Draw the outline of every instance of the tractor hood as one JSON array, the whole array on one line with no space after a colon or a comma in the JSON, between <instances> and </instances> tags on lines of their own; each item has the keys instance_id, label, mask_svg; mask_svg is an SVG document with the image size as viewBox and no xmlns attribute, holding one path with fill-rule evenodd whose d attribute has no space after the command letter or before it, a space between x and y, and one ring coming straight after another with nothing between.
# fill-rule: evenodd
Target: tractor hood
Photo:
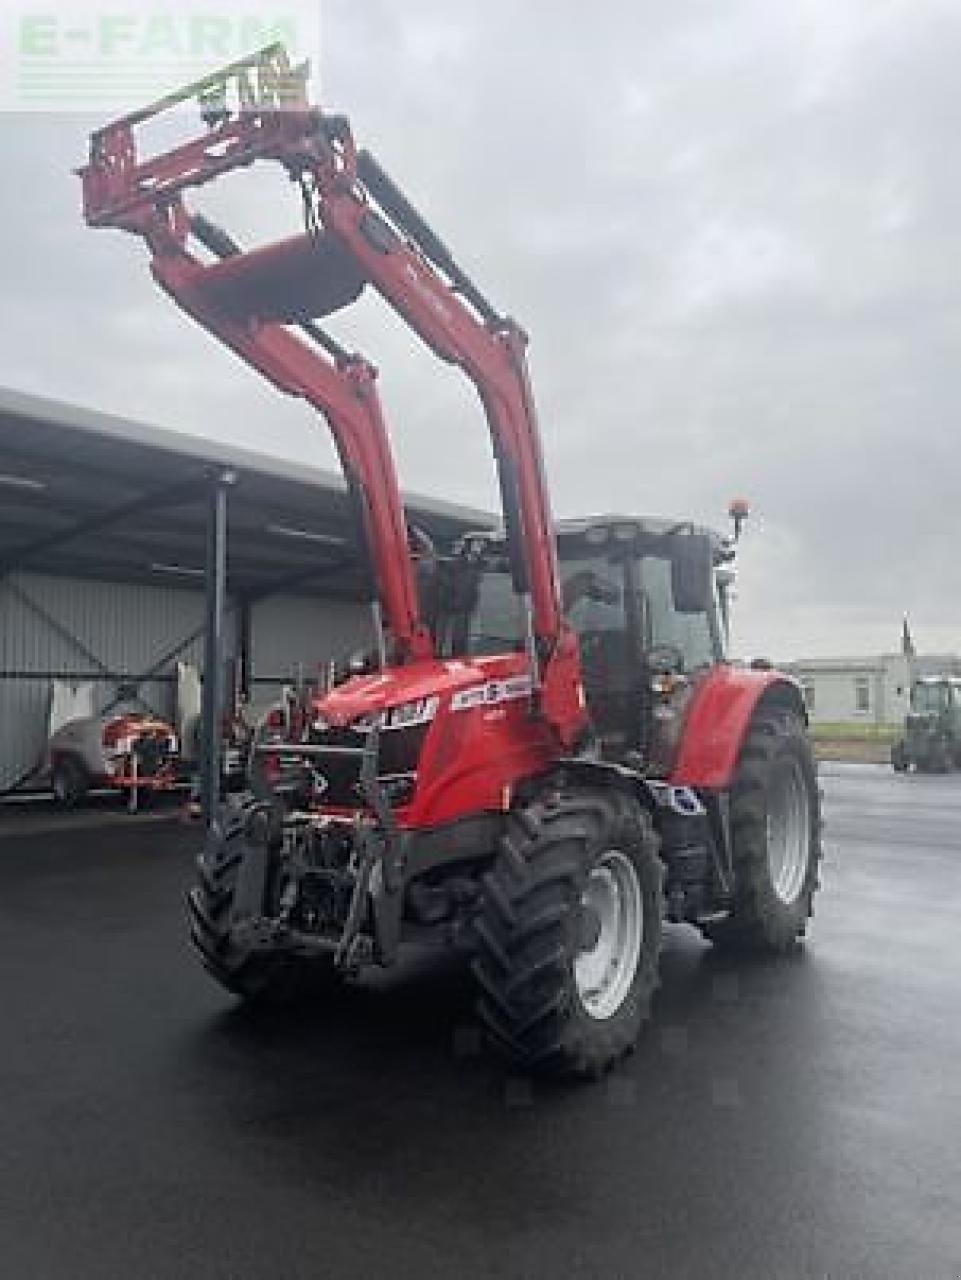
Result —
<instances>
[{"instance_id":1,"label":"tractor hood","mask_svg":"<svg viewBox=\"0 0 961 1280\"><path fill-rule=\"evenodd\" d=\"M351 678L328 693L313 700L314 715L337 727L342 727L360 718L437 698L448 698L470 691L471 701L498 700L499 684L509 679L518 689L499 690L506 696L522 696L518 678L526 680L526 658L518 653L473 659L427 660ZM530 684L528 679L523 693L529 692Z\"/></svg>"}]
</instances>

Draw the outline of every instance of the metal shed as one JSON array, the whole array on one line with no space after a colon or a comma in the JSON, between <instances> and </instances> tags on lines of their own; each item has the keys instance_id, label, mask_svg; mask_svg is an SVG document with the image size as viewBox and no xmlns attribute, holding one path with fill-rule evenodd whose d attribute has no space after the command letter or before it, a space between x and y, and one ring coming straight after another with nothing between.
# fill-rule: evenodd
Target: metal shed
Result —
<instances>
[{"instance_id":1,"label":"metal shed","mask_svg":"<svg viewBox=\"0 0 961 1280\"><path fill-rule=\"evenodd\" d=\"M100 709L132 691L162 714L169 714L174 664L179 658L204 666L204 644L222 639L209 634L219 591L224 595L222 652L236 660L241 686L254 697L293 678L300 664L308 670L370 637L348 498L340 475L21 392L0 389L0 795L30 782L43 751L51 680L95 681ZM466 529L489 524L488 514L413 494L406 500L411 517L442 545ZM226 572L219 584L215 571L219 559Z\"/></svg>"}]
</instances>

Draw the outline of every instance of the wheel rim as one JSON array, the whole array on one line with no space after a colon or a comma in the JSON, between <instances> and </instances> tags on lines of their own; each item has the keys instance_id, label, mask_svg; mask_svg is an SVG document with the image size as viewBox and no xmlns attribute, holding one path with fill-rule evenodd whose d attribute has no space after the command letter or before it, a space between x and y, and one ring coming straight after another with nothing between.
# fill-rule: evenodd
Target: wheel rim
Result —
<instances>
[{"instance_id":1,"label":"wheel rim","mask_svg":"<svg viewBox=\"0 0 961 1280\"><path fill-rule=\"evenodd\" d=\"M575 959L574 974L578 995L585 1010L594 1019L603 1020L612 1016L622 1005L634 981L644 936L643 900L637 873L629 859L618 850L610 850L601 857L591 869L581 900L581 907L597 923L597 936L592 945L582 950Z\"/></svg>"},{"instance_id":2,"label":"wheel rim","mask_svg":"<svg viewBox=\"0 0 961 1280\"><path fill-rule=\"evenodd\" d=\"M773 780L768 800L767 841L768 863L772 887L777 898L786 905L792 905L801 893L806 877L810 850L811 818L807 785L800 764L793 759L781 763Z\"/></svg>"}]
</instances>

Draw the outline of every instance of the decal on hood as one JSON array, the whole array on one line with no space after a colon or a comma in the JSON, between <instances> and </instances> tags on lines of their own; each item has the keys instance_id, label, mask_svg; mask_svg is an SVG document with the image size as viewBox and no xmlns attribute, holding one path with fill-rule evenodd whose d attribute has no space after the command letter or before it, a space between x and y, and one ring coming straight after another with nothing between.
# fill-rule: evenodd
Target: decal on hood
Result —
<instances>
[{"instance_id":1,"label":"decal on hood","mask_svg":"<svg viewBox=\"0 0 961 1280\"><path fill-rule=\"evenodd\" d=\"M532 693L533 686L530 674L523 674L500 679L496 679L456 692L451 699L451 712L463 711L482 706L490 706L527 697Z\"/></svg>"}]
</instances>

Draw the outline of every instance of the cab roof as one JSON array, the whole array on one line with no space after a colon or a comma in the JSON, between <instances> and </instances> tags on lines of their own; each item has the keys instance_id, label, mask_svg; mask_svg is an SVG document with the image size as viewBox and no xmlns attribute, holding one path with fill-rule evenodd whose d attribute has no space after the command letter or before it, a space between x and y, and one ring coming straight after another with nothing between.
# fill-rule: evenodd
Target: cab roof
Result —
<instances>
[{"instance_id":1,"label":"cab roof","mask_svg":"<svg viewBox=\"0 0 961 1280\"><path fill-rule=\"evenodd\" d=\"M707 527L685 520L671 520L663 518L610 513L555 521L555 533L561 546L581 541L590 546L599 546L608 541L625 543L631 541L643 542L676 536L699 535L708 539L715 563L722 563L733 558L733 545L730 539ZM460 545L479 549L496 546L504 540L503 528L467 532L460 541Z\"/></svg>"}]
</instances>

